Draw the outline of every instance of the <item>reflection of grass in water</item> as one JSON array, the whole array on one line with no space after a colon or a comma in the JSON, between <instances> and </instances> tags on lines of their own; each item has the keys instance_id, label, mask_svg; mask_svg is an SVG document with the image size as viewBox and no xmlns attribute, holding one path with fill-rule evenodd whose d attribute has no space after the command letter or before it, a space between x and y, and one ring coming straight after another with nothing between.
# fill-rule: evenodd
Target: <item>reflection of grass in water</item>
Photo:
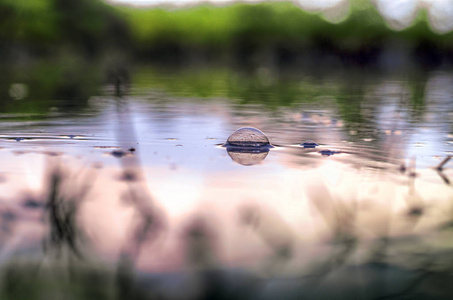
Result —
<instances>
[{"instance_id":1,"label":"reflection of grass in water","mask_svg":"<svg viewBox=\"0 0 453 300\"><path fill-rule=\"evenodd\" d=\"M206 99L211 98L228 98L240 104L257 103L274 109L280 106L288 106L294 103L306 103L316 101L316 97L321 96L335 95L341 92L339 83L333 82L322 84L313 80L292 76L278 75L276 70L261 69L256 72L245 72L224 68L207 68L203 69L197 68L172 71L148 68L143 68L134 73L132 83L137 89L160 89L173 95L188 97L194 97Z\"/></svg>"},{"instance_id":2,"label":"reflection of grass in water","mask_svg":"<svg viewBox=\"0 0 453 300\"><path fill-rule=\"evenodd\" d=\"M49 112L50 108L55 107L63 111L70 110L75 107L82 107L87 105L87 102L90 97L99 93L100 88L103 78L100 65L94 65L74 56L69 55L55 61L44 60L42 61L36 61L29 66L18 67L4 66L1 69L3 79L0 84L0 112L3 113L35 114L40 118L44 117ZM17 100L11 97L9 90L16 82L25 85L27 89L27 93L23 99Z\"/></svg>"},{"instance_id":3,"label":"reflection of grass in water","mask_svg":"<svg viewBox=\"0 0 453 300\"><path fill-rule=\"evenodd\" d=\"M426 85L429 78L427 73L419 70L410 74L398 74L392 75L354 69L346 71L336 71L331 69L319 70L319 73L302 71L298 72L282 69L264 67L252 70L237 69L221 66L205 68L201 67L167 68L151 66L137 68L132 77L132 83L138 96L145 95L150 90L160 90L174 96L197 98L197 101L208 101L212 98L229 98L233 104L241 104L237 107L248 104L258 104L268 109L274 110L280 107L290 107L305 103L317 104L323 106L336 105L341 119L353 130L362 130L364 125L374 127L373 120L380 107L380 101L386 101L386 95L375 94L375 89L394 84L400 84L408 89L399 94L399 106L409 108L411 121L415 123L424 120L419 117L424 114L426 91ZM371 116L364 115L364 107L369 107L374 110Z\"/></svg>"}]
</instances>

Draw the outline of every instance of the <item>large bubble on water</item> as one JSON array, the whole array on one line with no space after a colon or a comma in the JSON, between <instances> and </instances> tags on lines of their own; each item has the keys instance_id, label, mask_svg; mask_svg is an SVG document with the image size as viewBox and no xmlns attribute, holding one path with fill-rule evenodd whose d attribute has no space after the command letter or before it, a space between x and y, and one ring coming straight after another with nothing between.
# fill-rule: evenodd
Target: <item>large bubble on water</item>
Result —
<instances>
[{"instance_id":1,"label":"large bubble on water","mask_svg":"<svg viewBox=\"0 0 453 300\"><path fill-rule=\"evenodd\" d=\"M226 146L243 147L263 147L270 146L269 140L263 132L258 129L251 127L244 127L237 130L231 134L227 141Z\"/></svg>"}]
</instances>

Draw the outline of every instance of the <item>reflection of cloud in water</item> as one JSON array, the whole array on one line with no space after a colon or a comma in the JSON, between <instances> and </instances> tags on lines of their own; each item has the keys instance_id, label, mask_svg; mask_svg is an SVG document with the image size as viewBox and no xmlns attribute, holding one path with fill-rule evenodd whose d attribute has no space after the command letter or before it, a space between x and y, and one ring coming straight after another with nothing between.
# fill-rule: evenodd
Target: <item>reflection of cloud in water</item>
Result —
<instances>
[{"instance_id":1,"label":"reflection of cloud in water","mask_svg":"<svg viewBox=\"0 0 453 300\"><path fill-rule=\"evenodd\" d=\"M264 168L244 168L244 172L228 171L211 171L195 177L192 169L183 168L173 171L161 166L151 166L145 169L147 184L158 204L169 217L169 225L165 234L155 242L143 245L143 253L154 253L140 256L137 265L138 269L155 271L180 269L184 264L184 250L180 246L180 232L189 217L199 213L208 215L218 235L219 248L228 254L220 257L222 263L247 268L271 257L275 263L291 262L290 272L313 259L322 259L326 253L319 253L318 243L335 237L338 232L346 236L351 233L362 239L373 239L386 233L391 219L392 235L396 236L413 232L413 227L409 226L406 216L408 211L415 211L407 201L407 186L399 175L388 173L377 173L364 168L360 171L338 161L318 159L318 166L305 166L297 165L292 168L282 168L280 161L271 160ZM121 198L129 184L119 181L112 175L119 171L116 166L107 166L103 169L98 170L98 178L81 209L80 221L98 253L107 259L115 260L126 239L128 226L137 216L131 206ZM421 233L448 219L446 212L452 192L450 187L439 184L439 180L430 182L424 181L425 175L436 175L432 170L422 171L415 187L419 196L431 202L430 206L423 209L420 214L415 233ZM256 226L252 231L246 232L242 226L237 225L238 209L250 203L253 209L246 212ZM283 151L275 151L275 156L286 157L287 153ZM9 180L0 190L4 191L11 187ZM78 161L70 159L68 165L75 165ZM25 154L24 157L34 158L34 154ZM20 183L22 178L16 177L16 181Z\"/></svg>"}]
</instances>

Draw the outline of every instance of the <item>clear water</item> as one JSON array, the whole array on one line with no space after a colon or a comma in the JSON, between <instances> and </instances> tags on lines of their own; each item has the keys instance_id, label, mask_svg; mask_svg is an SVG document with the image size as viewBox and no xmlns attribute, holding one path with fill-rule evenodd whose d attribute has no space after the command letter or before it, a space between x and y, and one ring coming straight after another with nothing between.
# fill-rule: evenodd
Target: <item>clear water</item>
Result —
<instances>
[{"instance_id":1,"label":"clear water","mask_svg":"<svg viewBox=\"0 0 453 300\"><path fill-rule=\"evenodd\" d=\"M142 67L135 72L127 94L121 99L114 96L114 87L105 84L102 92L89 98L87 103L63 109L66 100L53 99L34 111L14 107L33 103L33 99L12 100L0 116L0 198L2 227L9 229L4 233L0 257L4 263L16 257L40 257L47 254L40 245L49 238L49 222L45 206L51 194L51 173L57 167L62 172L61 199L73 199L77 205L76 226L85 237L78 248L88 256L107 265L115 265L123 254L132 256L135 270L155 276L209 268L240 270L264 278L272 278L263 297L271 297L281 289L291 291L294 278L321 276L333 285L354 274L357 285L364 289L371 283L360 281L353 268L361 267L363 274L377 274L370 263L387 263L401 281L387 286L389 294L410 283L412 271L420 267L413 256L422 253L439 264L449 256L441 256L452 248L449 231L440 230L452 221L453 173L449 160L440 171L435 169L453 150L453 76L447 72L431 72L415 78L383 74L358 76L302 74L264 76L259 72L250 77L234 70L218 74L208 70L161 71ZM241 127L254 127L263 131L275 147L264 153L230 153L222 146L233 131ZM145 232L141 243L137 242L137 231L147 224L154 229ZM299 145L308 139L320 145L311 149ZM173 279L160 281L164 286Z\"/></svg>"}]
</instances>

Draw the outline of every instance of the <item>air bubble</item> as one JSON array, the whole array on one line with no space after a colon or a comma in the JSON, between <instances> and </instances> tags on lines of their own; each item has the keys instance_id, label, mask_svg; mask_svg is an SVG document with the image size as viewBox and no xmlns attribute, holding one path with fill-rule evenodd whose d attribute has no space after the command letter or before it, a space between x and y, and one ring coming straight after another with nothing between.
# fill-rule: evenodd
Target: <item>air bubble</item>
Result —
<instances>
[{"instance_id":1,"label":"air bubble","mask_svg":"<svg viewBox=\"0 0 453 300\"><path fill-rule=\"evenodd\" d=\"M251 127L244 127L237 130L230 135L225 146L248 147L257 147L270 146L270 142L264 133L258 129Z\"/></svg>"}]
</instances>

